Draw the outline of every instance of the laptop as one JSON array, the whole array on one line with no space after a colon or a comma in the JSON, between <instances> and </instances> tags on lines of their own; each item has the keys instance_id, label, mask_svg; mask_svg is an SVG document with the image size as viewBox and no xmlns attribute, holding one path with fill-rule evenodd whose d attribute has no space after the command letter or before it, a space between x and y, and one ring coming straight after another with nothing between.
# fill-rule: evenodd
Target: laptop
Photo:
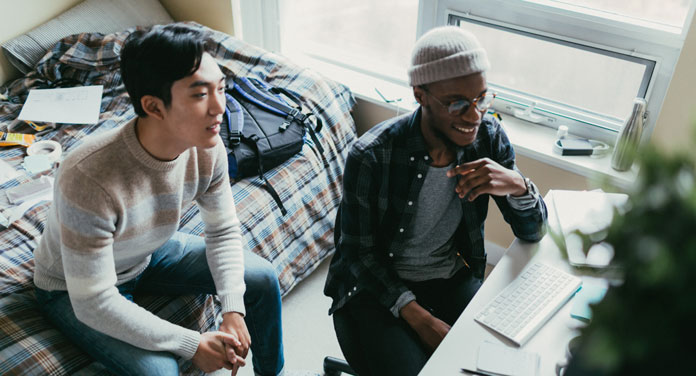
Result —
<instances>
[{"instance_id":1,"label":"laptop","mask_svg":"<svg viewBox=\"0 0 696 376\"><path fill-rule=\"evenodd\" d=\"M549 221L549 232L554 241L561 251L567 254L569 264L577 267L604 268L608 266L614 256L614 251L610 244L598 242L588 247L587 253L584 250L583 239L577 232L585 234L593 234L601 240L606 236L604 232L611 223L615 210L620 213L624 211L628 198L627 194L611 193L606 193L600 190L592 191L580 191L552 190L550 196L553 201L553 212Z\"/></svg>"}]
</instances>

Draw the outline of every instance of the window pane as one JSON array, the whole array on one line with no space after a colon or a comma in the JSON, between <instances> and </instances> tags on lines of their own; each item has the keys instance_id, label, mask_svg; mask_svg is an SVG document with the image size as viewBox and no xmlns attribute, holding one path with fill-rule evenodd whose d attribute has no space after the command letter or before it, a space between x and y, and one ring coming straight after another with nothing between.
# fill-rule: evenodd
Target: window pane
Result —
<instances>
[{"instance_id":1,"label":"window pane","mask_svg":"<svg viewBox=\"0 0 696 376\"><path fill-rule=\"evenodd\" d=\"M636 96L643 95L645 90L643 83L646 75L646 64L652 69L649 61L626 60L588 49L560 43L460 19L459 25L475 34L488 53L491 67L487 77L489 83L510 89L538 98L575 107L589 112L621 119L626 117Z\"/></svg>"},{"instance_id":2,"label":"window pane","mask_svg":"<svg viewBox=\"0 0 696 376\"><path fill-rule=\"evenodd\" d=\"M557 0L550 0L553 2L588 8L608 13L612 13L653 22L677 27L681 29L684 25L691 0L575 0L571 1Z\"/></svg>"},{"instance_id":3,"label":"window pane","mask_svg":"<svg viewBox=\"0 0 696 376\"><path fill-rule=\"evenodd\" d=\"M280 0L281 48L283 53L304 52L325 57L348 65L362 67L371 70L382 70L384 74L401 78L405 77L405 68L409 61L411 48L415 42L418 6L418 0L352 0L348 1L304 0ZM398 71L393 67L402 67Z\"/></svg>"}]
</instances>

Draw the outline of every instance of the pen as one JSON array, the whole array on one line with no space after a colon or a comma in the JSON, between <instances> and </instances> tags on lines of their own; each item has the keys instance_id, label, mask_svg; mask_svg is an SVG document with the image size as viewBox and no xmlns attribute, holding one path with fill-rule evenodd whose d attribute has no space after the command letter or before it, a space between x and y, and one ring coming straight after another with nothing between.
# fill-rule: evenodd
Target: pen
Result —
<instances>
[{"instance_id":1,"label":"pen","mask_svg":"<svg viewBox=\"0 0 696 376\"><path fill-rule=\"evenodd\" d=\"M482 371L474 370L470 370L465 368L461 368L461 372L463 373L467 373L472 375L483 376L498 376L494 374Z\"/></svg>"}]
</instances>

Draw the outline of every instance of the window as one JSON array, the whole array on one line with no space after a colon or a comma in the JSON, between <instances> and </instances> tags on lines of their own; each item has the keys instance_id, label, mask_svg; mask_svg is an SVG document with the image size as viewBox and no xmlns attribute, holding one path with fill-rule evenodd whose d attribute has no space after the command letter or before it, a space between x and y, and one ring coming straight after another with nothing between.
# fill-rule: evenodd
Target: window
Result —
<instances>
[{"instance_id":1,"label":"window","mask_svg":"<svg viewBox=\"0 0 696 376\"><path fill-rule=\"evenodd\" d=\"M682 0L386 0L323 1L319 0L237 0L243 8L257 8L256 13L243 11L242 19L260 20L243 26L244 39L290 56L301 55L370 75L378 88L381 81L406 85L406 72L411 48L419 35L436 26L450 24L468 29L476 34L488 52L492 67L488 75L489 86L500 93L494 104L495 110L551 127L567 125L574 134L613 142L636 97L645 98L648 102L645 138L651 135L694 12L694 0Z\"/></svg>"},{"instance_id":2,"label":"window","mask_svg":"<svg viewBox=\"0 0 696 376\"><path fill-rule=\"evenodd\" d=\"M405 81L405 73L404 68L410 59L410 51L416 39L418 0L355 0L341 2L341 6L336 6L337 1L301 0L279 0L280 22L280 51L285 55L307 54L315 58L378 75L384 78L399 81Z\"/></svg>"},{"instance_id":3,"label":"window","mask_svg":"<svg viewBox=\"0 0 696 376\"><path fill-rule=\"evenodd\" d=\"M626 114L630 112L634 97L646 97L647 88L655 67L655 61L556 39L475 20L466 16L450 15L450 22L474 33L488 53L492 67L487 76L490 85L499 93L497 106L500 111L510 113L523 110L533 103L535 116L529 116L536 122L554 124L558 122L579 122L586 125L616 129L620 127Z\"/></svg>"}]
</instances>

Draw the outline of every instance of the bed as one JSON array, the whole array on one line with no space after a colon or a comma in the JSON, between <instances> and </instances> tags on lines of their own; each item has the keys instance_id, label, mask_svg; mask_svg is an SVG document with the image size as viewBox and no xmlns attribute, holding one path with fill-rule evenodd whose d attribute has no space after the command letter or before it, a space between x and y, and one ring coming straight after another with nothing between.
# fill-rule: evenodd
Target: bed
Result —
<instances>
[{"instance_id":1,"label":"bed","mask_svg":"<svg viewBox=\"0 0 696 376\"><path fill-rule=\"evenodd\" d=\"M296 65L281 56L259 49L223 33L214 31L197 24L188 24L210 31L210 42L216 47L212 53L226 75L256 76L274 86L279 86L298 93L304 107L322 119L324 126L318 135L325 152L321 159L306 145L301 152L268 173L267 177L280 196L289 213L282 216L271 196L263 188L259 178L251 178L233 183L232 187L246 247L272 262L277 272L282 293L286 294L333 252L333 223L341 192L341 178L348 147L357 136L351 113L355 102L348 88L316 73ZM45 201L32 207L0 233L0 375L30 375L101 374L104 369L71 344L45 321L37 309L33 291L33 251L44 228L50 202ZM15 120L29 91L58 80L74 79L86 85L104 85L100 118L96 125L60 125L39 135L38 140L55 140L61 144L66 155L88 137L123 125L135 116L118 72L120 46L132 29L109 34L85 33L68 36L53 46L30 72L9 84L8 98L0 101L0 131L9 128L16 132L34 133L33 129ZM203 332L213 327L220 309L213 296L186 296L175 298L141 296L136 301L165 319ZM24 147L0 147L0 158L19 171L20 175L0 184L1 191L43 175L53 175L55 170L33 175L19 167L27 153ZM180 220L180 231L201 235L203 227L197 208L192 203ZM187 374L198 373L189 362L181 361L182 371ZM0 213L9 216L6 208L0 208Z\"/></svg>"}]
</instances>

